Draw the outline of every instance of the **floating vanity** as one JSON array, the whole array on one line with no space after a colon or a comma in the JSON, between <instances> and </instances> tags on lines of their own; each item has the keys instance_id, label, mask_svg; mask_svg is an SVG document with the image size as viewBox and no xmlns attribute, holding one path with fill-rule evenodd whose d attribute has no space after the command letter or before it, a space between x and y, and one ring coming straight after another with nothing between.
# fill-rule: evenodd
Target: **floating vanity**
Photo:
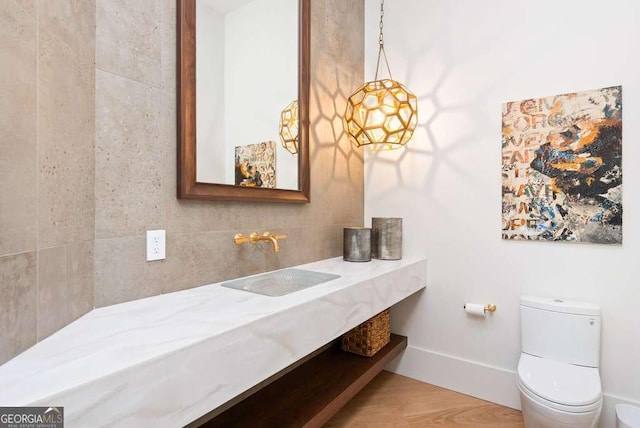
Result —
<instances>
[{"instance_id":1,"label":"floating vanity","mask_svg":"<svg viewBox=\"0 0 640 428\"><path fill-rule=\"evenodd\" d=\"M66 426L140 426L169 427L184 426L233 400L308 356L365 320L426 286L426 260L406 258L398 261L345 262L339 257L296 267L308 271L333 274L339 277L287 295L272 297L214 284L97 309L87 314L0 367L0 406L64 406Z\"/></svg>"}]
</instances>

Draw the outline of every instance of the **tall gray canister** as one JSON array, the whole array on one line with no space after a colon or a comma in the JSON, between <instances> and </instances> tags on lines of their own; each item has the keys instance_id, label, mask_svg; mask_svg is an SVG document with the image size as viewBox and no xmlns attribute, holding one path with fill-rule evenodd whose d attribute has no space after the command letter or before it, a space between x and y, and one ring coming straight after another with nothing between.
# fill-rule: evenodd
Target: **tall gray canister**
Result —
<instances>
[{"instance_id":1,"label":"tall gray canister","mask_svg":"<svg viewBox=\"0 0 640 428\"><path fill-rule=\"evenodd\" d=\"M389 260L398 260L402 258L402 218L390 218L374 217L372 220L372 257L376 259Z\"/></svg>"}]
</instances>

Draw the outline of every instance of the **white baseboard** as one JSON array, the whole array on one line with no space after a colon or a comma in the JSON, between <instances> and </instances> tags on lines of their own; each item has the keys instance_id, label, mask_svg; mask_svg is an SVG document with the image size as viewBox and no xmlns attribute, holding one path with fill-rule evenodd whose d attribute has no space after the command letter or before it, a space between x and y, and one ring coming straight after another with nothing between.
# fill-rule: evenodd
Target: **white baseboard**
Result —
<instances>
[{"instance_id":1,"label":"white baseboard","mask_svg":"<svg viewBox=\"0 0 640 428\"><path fill-rule=\"evenodd\" d=\"M387 366L387 370L431 384L506 406L520 410L519 392L515 382L515 372L492 366L412 346L408 346L402 355Z\"/></svg>"},{"instance_id":2,"label":"white baseboard","mask_svg":"<svg viewBox=\"0 0 640 428\"><path fill-rule=\"evenodd\" d=\"M413 346L408 346L402 355L385 368L392 372L431 384L515 409L521 409L519 393L516 384L516 373L513 371ZM640 406L640 403L610 394L605 393L599 428L615 428L616 423L615 410L615 405L622 403Z\"/></svg>"}]
</instances>

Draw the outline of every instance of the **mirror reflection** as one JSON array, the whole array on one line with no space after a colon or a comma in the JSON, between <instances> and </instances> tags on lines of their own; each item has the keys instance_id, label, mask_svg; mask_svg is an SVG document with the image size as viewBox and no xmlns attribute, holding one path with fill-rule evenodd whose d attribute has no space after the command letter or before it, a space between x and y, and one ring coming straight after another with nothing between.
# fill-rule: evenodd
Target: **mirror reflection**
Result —
<instances>
[{"instance_id":1,"label":"mirror reflection","mask_svg":"<svg viewBox=\"0 0 640 428\"><path fill-rule=\"evenodd\" d=\"M256 187L298 190L298 156L294 154L297 132L298 66L298 0L196 0L196 38L197 48L196 71L196 178L198 182L228 184L246 187Z\"/></svg>"}]
</instances>

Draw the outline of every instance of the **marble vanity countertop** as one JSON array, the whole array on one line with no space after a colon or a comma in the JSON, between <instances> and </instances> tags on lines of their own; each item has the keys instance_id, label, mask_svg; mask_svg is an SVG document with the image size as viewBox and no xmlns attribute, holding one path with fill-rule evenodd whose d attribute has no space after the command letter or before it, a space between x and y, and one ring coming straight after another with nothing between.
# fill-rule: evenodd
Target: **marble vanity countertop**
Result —
<instances>
[{"instance_id":1,"label":"marble vanity countertop","mask_svg":"<svg viewBox=\"0 0 640 428\"><path fill-rule=\"evenodd\" d=\"M280 297L270 297L227 288L214 284L97 309L90 312L0 367L0 406L64 406L66 426L139 426L170 427L183 426L214 409L295 362L379 312L425 287L427 267L425 259L407 258L397 261L373 261L366 263L348 263L337 257L299 266L304 269L341 275L338 279Z\"/></svg>"}]
</instances>

